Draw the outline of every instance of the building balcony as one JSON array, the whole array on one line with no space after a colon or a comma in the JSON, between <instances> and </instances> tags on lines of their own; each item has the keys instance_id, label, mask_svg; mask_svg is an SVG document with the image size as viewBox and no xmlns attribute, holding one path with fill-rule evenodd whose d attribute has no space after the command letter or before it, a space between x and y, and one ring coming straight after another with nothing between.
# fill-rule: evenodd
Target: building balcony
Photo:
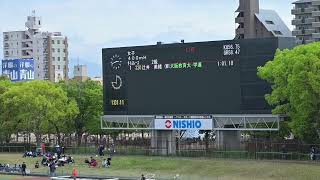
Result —
<instances>
[{"instance_id":1,"label":"building balcony","mask_svg":"<svg viewBox=\"0 0 320 180\"><path fill-rule=\"evenodd\" d=\"M304 34L308 35L312 35L310 34L315 33L315 29L305 29L304 31L306 32Z\"/></svg>"},{"instance_id":2,"label":"building balcony","mask_svg":"<svg viewBox=\"0 0 320 180\"><path fill-rule=\"evenodd\" d=\"M320 32L316 33L312 33L312 38L315 39L320 39Z\"/></svg>"},{"instance_id":3,"label":"building balcony","mask_svg":"<svg viewBox=\"0 0 320 180\"><path fill-rule=\"evenodd\" d=\"M292 33L293 36L297 36L302 35L302 30L293 30Z\"/></svg>"},{"instance_id":4,"label":"building balcony","mask_svg":"<svg viewBox=\"0 0 320 180\"><path fill-rule=\"evenodd\" d=\"M317 11L313 11L312 14L313 17L317 17L320 16L320 10L315 10Z\"/></svg>"},{"instance_id":5,"label":"building balcony","mask_svg":"<svg viewBox=\"0 0 320 180\"><path fill-rule=\"evenodd\" d=\"M316 9L313 7L307 7L309 8L304 8L304 13L310 14Z\"/></svg>"},{"instance_id":6,"label":"building balcony","mask_svg":"<svg viewBox=\"0 0 320 180\"><path fill-rule=\"evenodd\" d=\"M320 1L316 0L313 0L312 2L312 6L320 6Z\"/></svg>"},{"instance_id":7,"label":"building balcony","mask_svg":"<svg viewBox=\"0 0 320 180\"><path fill-rule=\"evenodd\" d=\"M303 41L301 40L296 40L296 44L299 45L301 45Z\"/></svg>"},{"instance_id":8,"label":"building balcony","mask_svg":"<svg viewBox=\"0 0 320 180\"><path fill-rule=\"evenodd\" d=\"M315 42L313 39L311 40L306 40L305 42L306 44Z\"/></svg>"},{"instance_id":9,"label":"building balcony","mask_svg":"<svg viewBox=\"0 0 320 180\"><path fill-rule=\"evenodd\" d=\"M319 28L320 26L320 22L313 22L312 25L312 27Z\"/></svg>"},{"instance_id":10,"label":"building balcony","mask_svg":"<svg viewBox=\"0 0 320 180\"><path fill-rule=\"evenodd\" d=\"M297 25L302 24L302 19L293 19L292 21L292 25Z\"/></svg>"},{"instance_id":11,"label":"building balcony","mask_svg":"<svg viewBox=\"0 0 320 180\"><path fill-rule=\"evenodd\" d=\"M315 18L306 18L305 20L306 24L310 24L314 22L315 22Z\"/></svg>"},{"instance_id":12,"label":"building balcony","mask_svg":"<svg viewBox=\"0 0 320 180\"><path fill-rule=\"evenodd\" d=\"M295 36L299 36L312 35L310 34L315 33L315 29L305 29L303 30L295 29L292 31L292 35Z\"/></svg>"},{"instance_id":13,"label":"building balcony","mask_svg":"<svg viewBox=\"0 0 320 180\"><path fill-rule=\"evenodd\" d=\"M296 25L309 24L313 24L311 23L315 22L315 18L308 18L304 19L293 19L292 21L292 25Z\"/></svg>"},{"instance_id":14,"label":"building balcony","mask_svg":"<svg viewBox=\"0 0 320 180\"><path fill-rule=\"evenodd\" d=\"M292 9L291 12L292 15L298 14L300 8L294 8L296 9Z\"/></svg>"},{"instance_id":15,"label":"building balcony","mask_svg":"<svg viewBox=\"0 0 320 180\"><path fill-rule=\"evenodd\" d=\"M235 22L239 24L240 23L244 23L244 17L236 17Z\"/></svg>"},{"instance_id":16,"label":"building balcony","mask_svg":"<svg viewBox=\"0 0 320 180\"><path fill-rule=\"evenodd\" d=\"M244 28L237 28L236 30L236 34L244 34Z\"/></svg>"},{"instance_id":17,"label":"building balcony","mask_svg":"<svg viewBox=\"0 0 320 180\"><path fill-rule=\"evenodd\" d=\"M311 14L314 9L313 7L309 7L307 8L295 8L291 10L291 14L293 15L304 14Z\"/></svg>"}]
</instances>

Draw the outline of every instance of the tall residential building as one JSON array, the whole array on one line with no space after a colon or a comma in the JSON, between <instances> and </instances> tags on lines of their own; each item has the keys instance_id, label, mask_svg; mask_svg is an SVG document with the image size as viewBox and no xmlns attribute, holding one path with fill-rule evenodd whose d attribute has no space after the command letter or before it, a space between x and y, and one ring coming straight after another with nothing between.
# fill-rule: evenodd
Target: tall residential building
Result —
<instances>
[{"instance_id":1,"label":"tall residential building","mask_svg":"<svg viewBox=\"0 0 320 180\"><path fill-rule=\"evenodd\" d=\"M297 44L305 44L320 40L320 0L299 0L294 2L293 1L294 7L291 12L291 14L295 16L293 20L292 21L292 25L296 26L293 32L293 35L297 37Z\"/></svg>"},{"instance_id":2,"label":"tall residential building","mask_svg":"<svg viewBox=\"0 0 320 180\"><path fill-rule=\"evenodd\" d=\"M87 66L85 65L78 65L74 66L74 79L78 81L83 81L81 82L88 80L88 75Z\"/></svg>"},{"instance_id":3,"label":"tall residential building","mask_svg":"<svg viewBox=\"0 0 320 180\"><path fill-rule=\"evenodd\" d=\"M235 19L236 25L237 23L236 30L236 35L235 39L261 38L268 37L292 37L292 34L289 28L285 24L276 12L272 10L267 10L259 9L259 0L239 0L239 6L236 12L238 13Z\"/></svg>"},{"instance_id":4,"label":"tall residential building","mask_svg":"<svg viewBox=\"0 0 320 180\"><path fill-rule=\"evenodd\" d=\"M42 25L41 17L36 17L33 12L33 15L27 17L27 21L25 24L26 30L22 31L11 31L3 33L3 48L4 60L25 59L33 59L34 63L34 79L39 80L49 80L55 82L68 79L68 42L66 37L59 32L41 32L40 29Z\"/></svg>"}]
</instances>

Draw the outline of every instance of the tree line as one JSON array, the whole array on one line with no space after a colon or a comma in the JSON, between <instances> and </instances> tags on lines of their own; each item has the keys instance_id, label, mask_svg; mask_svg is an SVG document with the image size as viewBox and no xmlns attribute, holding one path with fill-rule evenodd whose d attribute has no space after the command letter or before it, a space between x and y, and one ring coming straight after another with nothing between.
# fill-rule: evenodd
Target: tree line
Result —
<instances>
[{"instance_id":1,"label":"tree line","mask_svg":"<svg viewBox=\"0 0 320 180\"><path fill-rule=\"evenodd\" d=\"M70 81L55 83L47 81L39 81L21 82L13 83L5 77L0 77L0 141L8 143L12 134L25 133L34 133L38 146L42 141L43 134L55 134L57 138L58 143L61 144L61 134L68 135L75 134L77 138L77 144L80 145L83 133L96 134L105 134L100 128L100 118L102 114L103 99L102 90L102 85L96 82L88 80L84 82Z\"/></svg>"}]
</instances>

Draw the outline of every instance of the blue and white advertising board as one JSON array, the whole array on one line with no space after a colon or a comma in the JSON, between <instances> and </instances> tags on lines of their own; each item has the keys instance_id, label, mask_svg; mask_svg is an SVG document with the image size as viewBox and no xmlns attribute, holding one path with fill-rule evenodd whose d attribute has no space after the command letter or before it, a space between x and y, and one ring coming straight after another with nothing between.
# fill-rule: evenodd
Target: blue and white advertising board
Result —
<instances>
[{"instance_id":1,"label":"blue and white advertising board","mask_svg":"<svg viewBox=\"0 0 320 180\"><path fill-rule=\"evenodd\" d=\"M34 60L32 59L10 59L8 60L2 60L2 73L3 75L7 75L13 82L23 81L27 81L34 80Z\"/></svg>"},{"instance_id":2,"label":"blue and white advertising board","mask_svg":"<svg viewBox=\"0 0 320 180\"><path fill-rule=\"evenodd\" d=\"M213 126L212 121L212 119L155 119L154 122L154 128L160 130L212 130Z\"/></svg>"}]
</instances>

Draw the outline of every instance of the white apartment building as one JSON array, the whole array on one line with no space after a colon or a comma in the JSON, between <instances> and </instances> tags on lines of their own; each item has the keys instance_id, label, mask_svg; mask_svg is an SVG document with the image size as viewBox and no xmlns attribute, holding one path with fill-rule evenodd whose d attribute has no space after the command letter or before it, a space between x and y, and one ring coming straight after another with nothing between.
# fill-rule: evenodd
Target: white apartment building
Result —
<instances>
[{"instance_id":1,"label":"white apartment building","mask_svg":"<svg viewBox=\"0 0 320 180\"><path fill-rule=\"evenodd\" d=\"M293 2L294 6L295 7L291 10L291 14L295 16L293 20L292 21L292 25L296 26L295 27L293 31L293 35L296 36L297 40L297 44L306 44L318 41L320 41L320 0L300 0Z\"/></svg>"},{"instance_id":2,"label":"white apartment building","mask_svg":"<svg viewBox=\"0 0 320 180\"><path fill-rule=\"evenodd\" d=\"M59 32L41 32L40 29L42 25L41 17L37 17L33 14L32 16L28 16L25 24L26 30L24 31L11 31L3 33L3 48L4 60L15 59L34 59L34 79L39 80L49 80L54 82L58 82L60 80L68 80L68 42L66 37Z\"/></svg>"}]
</instances>

